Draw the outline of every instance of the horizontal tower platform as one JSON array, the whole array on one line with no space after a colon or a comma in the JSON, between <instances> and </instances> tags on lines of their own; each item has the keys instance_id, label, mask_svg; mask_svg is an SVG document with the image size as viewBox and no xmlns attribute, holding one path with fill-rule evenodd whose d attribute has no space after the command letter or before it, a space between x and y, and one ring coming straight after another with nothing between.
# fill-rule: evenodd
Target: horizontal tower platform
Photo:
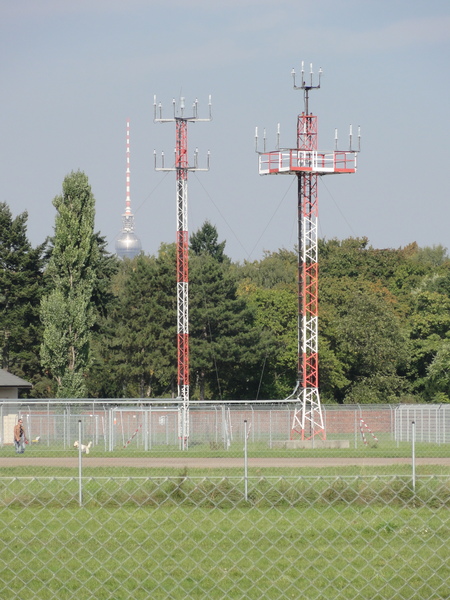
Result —
<instances>
[{"instance_id":1,"label":"horizontal tower platform","mask_svg":"<svg viewBox=\"0 0 450 600\"><path fill-rule=\"evenodd\" d=\"M320 175L347 173L355 173L357 168L357 153L354 151L335 151L326 153L322 153L312 150L286 149L280 149L282 150L259 154L259 174L290 174L300 172L305 172L316 173Z\"/></svg>"}]
</instances>

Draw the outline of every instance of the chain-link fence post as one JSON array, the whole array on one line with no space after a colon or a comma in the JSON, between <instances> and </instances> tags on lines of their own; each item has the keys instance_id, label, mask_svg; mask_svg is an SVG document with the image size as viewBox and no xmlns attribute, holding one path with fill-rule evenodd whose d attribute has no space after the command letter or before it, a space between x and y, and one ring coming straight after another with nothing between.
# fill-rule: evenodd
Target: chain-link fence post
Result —
<instances>
[{"instance_id":1,"label":"chain-link fence post","mask_svg":"<svg viewBox=\"0 0 450 600\"><path fill-rule=\"evenodd\" d=\"M79 504L81 508L83 504L82 491L82 422L79 418L78 425L78 457L79 479Z\"/></svg>"},{"instance_id":2,"label":"chain-link fence post","mask_svg":"<svg viewBox=\"0 0 450 600\"><path fill-rule=\"evenodd\" d=\"M244 490L245 502L248 498L248 451L247 440L248 436L247 425L247 420L244 420Z\"/></svg>"},{"instance_id":3,"label":"chain-link fence post","mask_svg":"<svg viewBox=\"0 0 450 600\"><path fill-rule=\"evenodd\" d=\"M413 490L415 493L416 483L416 475L415 454L415 421L412 421L411 425L411 429L412 451L412 484Z\"/></svg>"}]
</instances>

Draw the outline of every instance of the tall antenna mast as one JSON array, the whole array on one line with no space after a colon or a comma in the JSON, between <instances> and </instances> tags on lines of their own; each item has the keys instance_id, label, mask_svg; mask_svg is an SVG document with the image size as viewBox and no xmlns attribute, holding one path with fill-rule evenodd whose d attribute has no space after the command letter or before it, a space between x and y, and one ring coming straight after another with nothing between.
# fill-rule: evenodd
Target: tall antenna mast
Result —
<instances>
[{"instance_id":1,"label":"tall antenna mast","mask_svg":"<svg viewBox=\"0 0 450 600\"><path fill-rule=\"evenodd\" d=\"M129 118L126 123L126 207L125 212L129 215L131 212L131 204L130 181L130 123Z\"/></svg>"},{"instance_id":2,"label":"tall antenna mast","mask_svg":"<svg viewBox=\"0 0 450 600\"><path fill-rule=\"evenodd\" d=\"M157 104L154 95L154 121L162 123L175 122L176 129L175 161L174 166L164 167L164 154L161 155L161 167L157 167L156 151L154 152L155 158L155 171L176 171L177 199L177 236L176 241L177 267L177 346L178 368L178 398L180 402L178 427L181 450L188 449L189 431L189 342L188 299L188 217L187 180L189 171L209 171L209 153L208 151L207 168L198 168L198 150L194 151L194 165L189 167L187 155L187 126L189 122L211 121L211 96L209 96L209 118L198 118L198 100L194 102L192 108L192 116L185 117L185 100L181 97L179 107L173 99L173 110L174 116L170 118L163 118L161 103Z\"/></svg>"},{"instance_id":3,"label":"tall antenna mast","mask_svg":"<svg viewBox=\"0 0 450 600\"><path fill-rule=\"evenodd\" d=\"M140 240L134 232L134 216L131 210L130 172L130 120L127 118L126 125L126 188L125 211L122 216L122 230L116 240L115 244L116 254L122 258L133 258L139 254L141 250L141 244Z\"/></svg>"},{"instance_id":4,"label":"tall antenna mast","mask_svg":"<svg viewBox=\"0 0 450 600\"><path fill-rule=\"evenodd\" d=\"M326 435L319 393L318 366L318 246L317 242L318 222L318 178L324 175L356 172L356 159L358 150L352 150L344 151L337 150L337 132L336 136L336 149L332 152L318 152L318 136L317 117L309 113L309 91L320 88L321 68L315 85L313 69L311 63L309 76L305 76L304 66L302 61L301 82L297 87L293 68L294 89L304 91L304 110L297 118L297 147L293 149L281 149L271 152L258 152L258 133L256 129L256 149L259 155L259 171L260 175L271 174L284 174L295 175L298 180L297 209L298 213L298 359L297 381L294 391L286 400L295 400L297 404L294 414L291 431L291 438L299 434L302 440L314 439L316 435L325 441Z\"/></svg>"}]
</instances>

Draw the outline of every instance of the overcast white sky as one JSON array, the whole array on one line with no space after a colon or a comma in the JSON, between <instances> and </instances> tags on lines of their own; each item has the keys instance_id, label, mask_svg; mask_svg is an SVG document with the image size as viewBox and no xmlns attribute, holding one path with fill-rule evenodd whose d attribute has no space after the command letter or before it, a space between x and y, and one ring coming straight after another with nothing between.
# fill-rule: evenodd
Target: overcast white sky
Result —
<instances>
[{"instance_id":1,"label":"overcast white sky","mask_svg":"<svg viewBox=\"0 0 450 600\"><path fill-rule=\"evenodd\" d=\"M34 246L53 233L55 211L51 200L60 193L64 175L81 168L89 178L96 200L96 229L108 238L112 252L125 206L125 119L131 120L131 196L136 228L145 252L154 255L162 242L174 242L176 229L176 190L174 173L154 172L153 149L172 157L175 138L174 124L153 123L153 94L171 116L172 98L185 97L188 107L198 97L201 116L207 116L208 94L212 95L213 122L188 125L190 157L197 146L201 162L211 150L211 171L189 175L189 231L196 231L207 218L217 227L220 240L227 239L226 252L233 260L255 260L282 247L292 249L296 241L296 182L292 176L259 176L254 144L255 127L266 128L270 149L275 149L277 122L281 127L281 146L294 147L297 115L303 110L303 94L292 87L291 68L299 72L302 60L324 70L321 89L310 94L310 109L319 118L319 149L332 151L336 126L344 149L349 125L362 127L362 147L357 174L322 178L319 190L319 236L328 238L366 235L375 248L399 247L415 241L421 246L450 245L450 123L449 119L450 3L446 0L276 0L37 0L0 0L1 105L0 118L0 201L8 203L14 215L29 211L28 234Z\"/></svg>"}]
</instances>

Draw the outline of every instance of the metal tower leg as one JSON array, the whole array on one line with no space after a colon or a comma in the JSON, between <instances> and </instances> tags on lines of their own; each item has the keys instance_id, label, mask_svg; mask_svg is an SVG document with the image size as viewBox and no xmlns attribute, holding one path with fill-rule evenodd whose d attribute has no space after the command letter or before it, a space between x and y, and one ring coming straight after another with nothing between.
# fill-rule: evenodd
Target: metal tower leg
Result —
<instances>
[{"instance_id":1,"label":"metal tower leg","mask_svg":"<svg viewBox=\"0 0 450 600\"><path fill-rule=\"evenodd\" d=\"M302 440L311 439L318 435L325 440L325 432L318 385L318 261L317 228L318 207L317 200L317 188L318 176L311 173L299 173L298 178L298 373L297 384L293 393L289 398L298 400L299 404L295 411L292 426L291 435L300 434Z\"/></svg>"}]
</instances>

